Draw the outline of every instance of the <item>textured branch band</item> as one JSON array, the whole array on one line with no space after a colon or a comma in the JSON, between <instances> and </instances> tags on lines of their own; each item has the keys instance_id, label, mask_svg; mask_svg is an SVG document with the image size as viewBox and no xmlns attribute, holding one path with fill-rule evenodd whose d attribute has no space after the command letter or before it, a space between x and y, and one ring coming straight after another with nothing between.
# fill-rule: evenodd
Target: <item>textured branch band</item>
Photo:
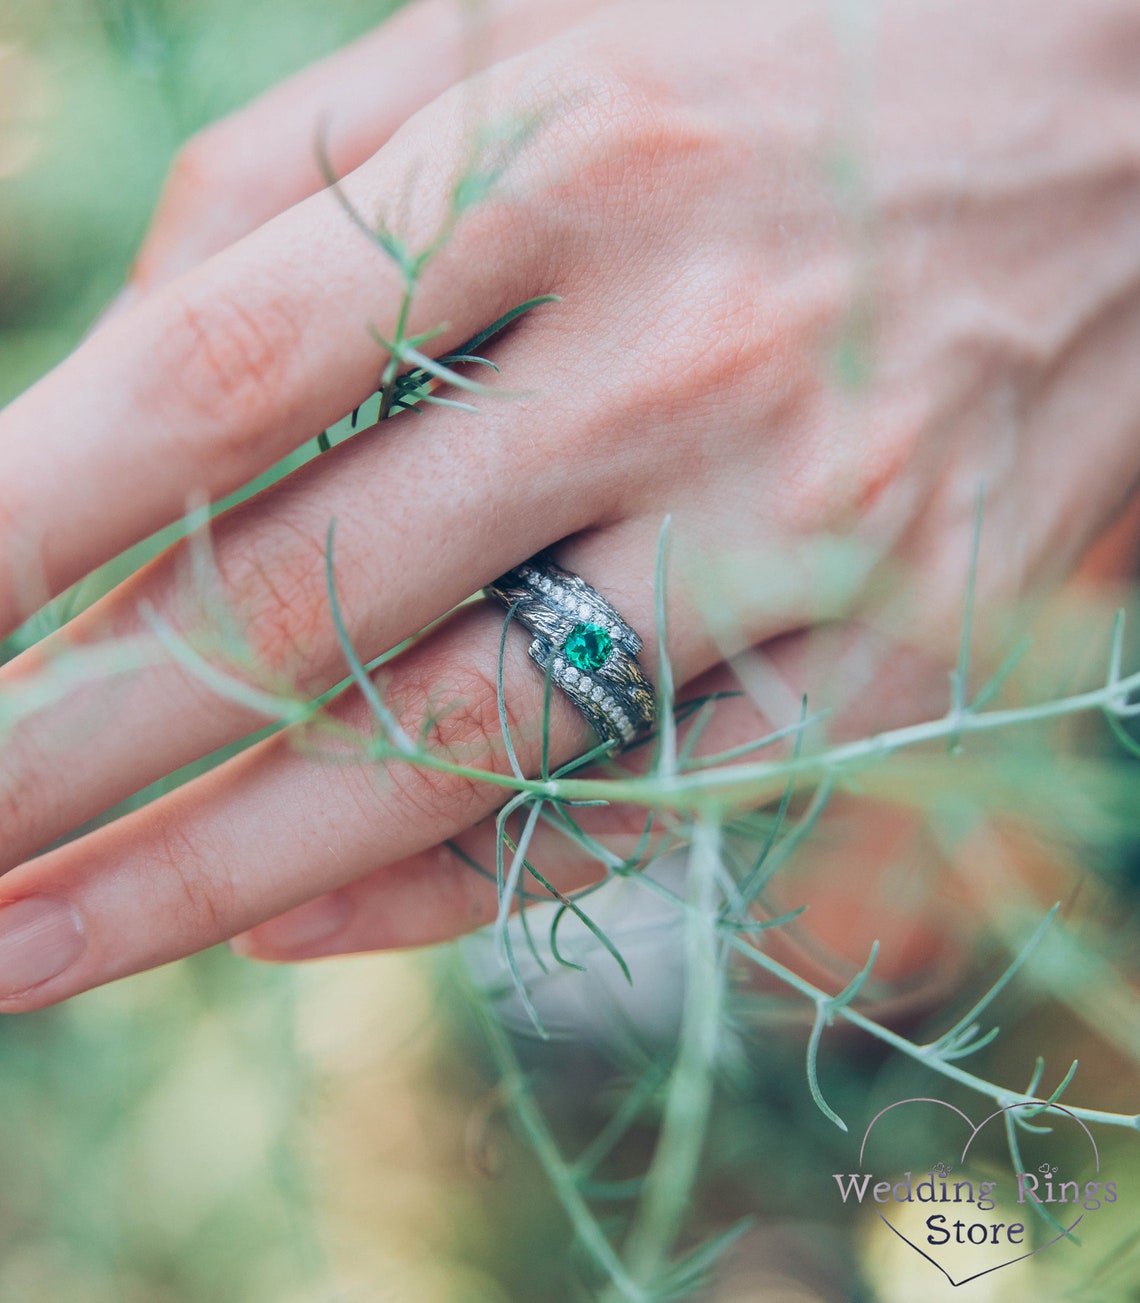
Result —
<instances>
[{"instance_id":1,"label":"textured branch band","mask_svg":"<svg viewBox=\"0 0 1140 1303\"><path fill-rule=\"evenodd\" d=\"M585 581L558 566L542 553L488 585L484 592L514 613L514 618L535 636L528 651L533 662L567 695L603 740L627 744L655 722L656 702L654 691L637 660L643 641L608 602Z\"/></svg>"}]
</instances>

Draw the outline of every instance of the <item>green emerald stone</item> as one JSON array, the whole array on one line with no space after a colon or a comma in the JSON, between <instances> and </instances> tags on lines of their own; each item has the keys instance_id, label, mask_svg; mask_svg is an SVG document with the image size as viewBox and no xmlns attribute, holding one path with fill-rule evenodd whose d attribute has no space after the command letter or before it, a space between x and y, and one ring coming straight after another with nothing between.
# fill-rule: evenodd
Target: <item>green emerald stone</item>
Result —
<instances>
[{"instance_id":1,"label":"green emerald stone","mask_svg":"<svg viewBox=\"0 0 1140 1303\"><path fill-rule=\"evenodd\" d=\"M568 662L580 671L587 672L594 671L604 664L612 649L612 640L607 631L598 625L591 623L579 623L574 626L566 640L563 650Z\"/></svg>"}]
</instances>

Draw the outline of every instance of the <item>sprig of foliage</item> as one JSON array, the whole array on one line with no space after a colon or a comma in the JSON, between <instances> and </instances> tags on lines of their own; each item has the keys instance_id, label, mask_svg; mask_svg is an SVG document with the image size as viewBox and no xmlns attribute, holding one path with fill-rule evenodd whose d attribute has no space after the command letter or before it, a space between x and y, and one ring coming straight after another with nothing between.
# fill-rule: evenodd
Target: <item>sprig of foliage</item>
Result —
<instances>
[{"instance_id":1,"label":"sprig of foliage","mask_svg":"<svg viewBox=\"0 0 1140 1303\"><path fill-rule=\"evenodd\" d=\"M434 234L415 250L383 215L370 222L352 203L330 161L323 131L316 142L318 164L328 189L355 226L393 262L401 279L401 296L390 340L371 324L368 331L388 356L380 375L378 421L384 421L399 411L416 410L420 404L438 405L471 413L477 410L470 403L440 397L431 391L436 383L477 395L495 392L455 370L456 366L479 365L498 372L497 364L475 351L521 316L540 305L560 301L556 295L538 295L514 307L456 349L436 359L425 354L421 347L447 331L446 323L415 334L407 333L412 305L423 274L436 256L446 247L464 213L490 196L510 163L534 133L541 119L534 117L517 125L479 131L464 167L451 187L443 215ZM331 445L326 431L317 438L321 452Z\"/></svg>"}]
</instances>

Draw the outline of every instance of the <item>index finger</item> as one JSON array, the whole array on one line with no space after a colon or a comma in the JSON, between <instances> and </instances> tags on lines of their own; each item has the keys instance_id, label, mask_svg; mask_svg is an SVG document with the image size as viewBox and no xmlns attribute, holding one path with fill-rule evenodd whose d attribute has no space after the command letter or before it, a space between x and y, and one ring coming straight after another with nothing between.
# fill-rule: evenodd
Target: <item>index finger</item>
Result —
<instances>
[{"instance_id":1,"label":"index finger","mask_svg":"<svg viewBox=\"0 0 1140 1303\"><path fill-rule=\"evenodd\" d=\"M82 574L184 513L190 493L215 499L236 489L375 392L386 356L369 329L391 335L408 285L397 264L371 245L327 191L303 202L113 321L0 415L0 631L5 632ZM491 197L463 219L417 283L405 335L448 324L431 346L444 352L533 292L540 242L522 236L535 206ZM345 192L368 219L406 207L400 234L412 253L426 246L454 212L462 179L481 163L470 158L460 96L451 92L419 114L345 184ZM430 151L430 184L410 184Z\"/></svg>"}]
</instances>

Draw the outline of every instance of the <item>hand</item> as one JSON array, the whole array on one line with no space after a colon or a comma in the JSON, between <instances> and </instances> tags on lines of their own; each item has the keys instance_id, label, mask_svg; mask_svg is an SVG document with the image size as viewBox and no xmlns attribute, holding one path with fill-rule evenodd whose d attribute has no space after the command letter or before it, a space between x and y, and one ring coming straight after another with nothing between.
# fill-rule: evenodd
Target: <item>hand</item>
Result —
<instances>
[{"instance_id":1,"label":"hand","mask_svg":"<svg viewBox=\"0 0 1140 1303\"><path fill-rule=\"evenodd\" d=\"M385 361L367 327L389 332L403 295L400 275L321 186L313 133L327 119L330 157L354 208L423 248L447 220L454 182L471 160L472 123L537 123L494 192L464 215L417 285L407 332L449 324L430 344L441 355L528 296L560 294L492 347L513 398L483 399L479 418L438 409L360 434L215 522L212 538L221 593L269 675L316 695L345 675L325 587L325 531L337 519L337 586L353 641L365 659L395 645L543 547L599 589L646 639L645 665L655 666L653 567L662 518L672 514L675 564L668 592L671 666L684 695L734 683L725 658L759 646L785 699L830 683L848 730L939 711L956 640L978 484L987 487L979 603L1003 605L1067 572L1128 499L1137 476L1140 160L1134 76L1116 53L1135 37L1135 8L1121 2L885 5L875 33L837 32L822 4L500 1L489 8L486 70L465 78L466 36L447 5L429 1L191 142L176 167L133 278L134 301L0 417L1 624L11 629L37 602L182 513L190 495L225 496L369 396ZM280 958L437 941L492 917L495 891L441 844L448 837L485 860L502 788L401 763L328 765L306 753L302 728L279 734L147 806L32 860L29 855L147 783L246 734L264 721L163 656L156 665L76 692L21 723L0 755L7 874L0 889L0 1010L29 1009L242 933L246 952ZM478 768L507 771L494 682L503 615L481 603L465 606L381 673L386 700L413 737L431 716L431 746ZM2 688L18 691L56 650L113 636L152 639L141 605L190 635L201 627L203 597L178 546L3 671ZM539 766L543 685L518 638L510 638L503 677L516 747L524 768ZM719 711L710 746L758 735L768 725L753 703L737 701ZM560 697L552 705L552 760L567 760L590 742L584 723ZM888 602L906 657L882 652L880 575L886 563L915 578ZM815 568L816 540L844 536L858 562L833 586ZM329 709L338 721L374 732L368 707L350 690ZM563 886L591 870L570 859Z\"/></svg>"}]
</instances>

